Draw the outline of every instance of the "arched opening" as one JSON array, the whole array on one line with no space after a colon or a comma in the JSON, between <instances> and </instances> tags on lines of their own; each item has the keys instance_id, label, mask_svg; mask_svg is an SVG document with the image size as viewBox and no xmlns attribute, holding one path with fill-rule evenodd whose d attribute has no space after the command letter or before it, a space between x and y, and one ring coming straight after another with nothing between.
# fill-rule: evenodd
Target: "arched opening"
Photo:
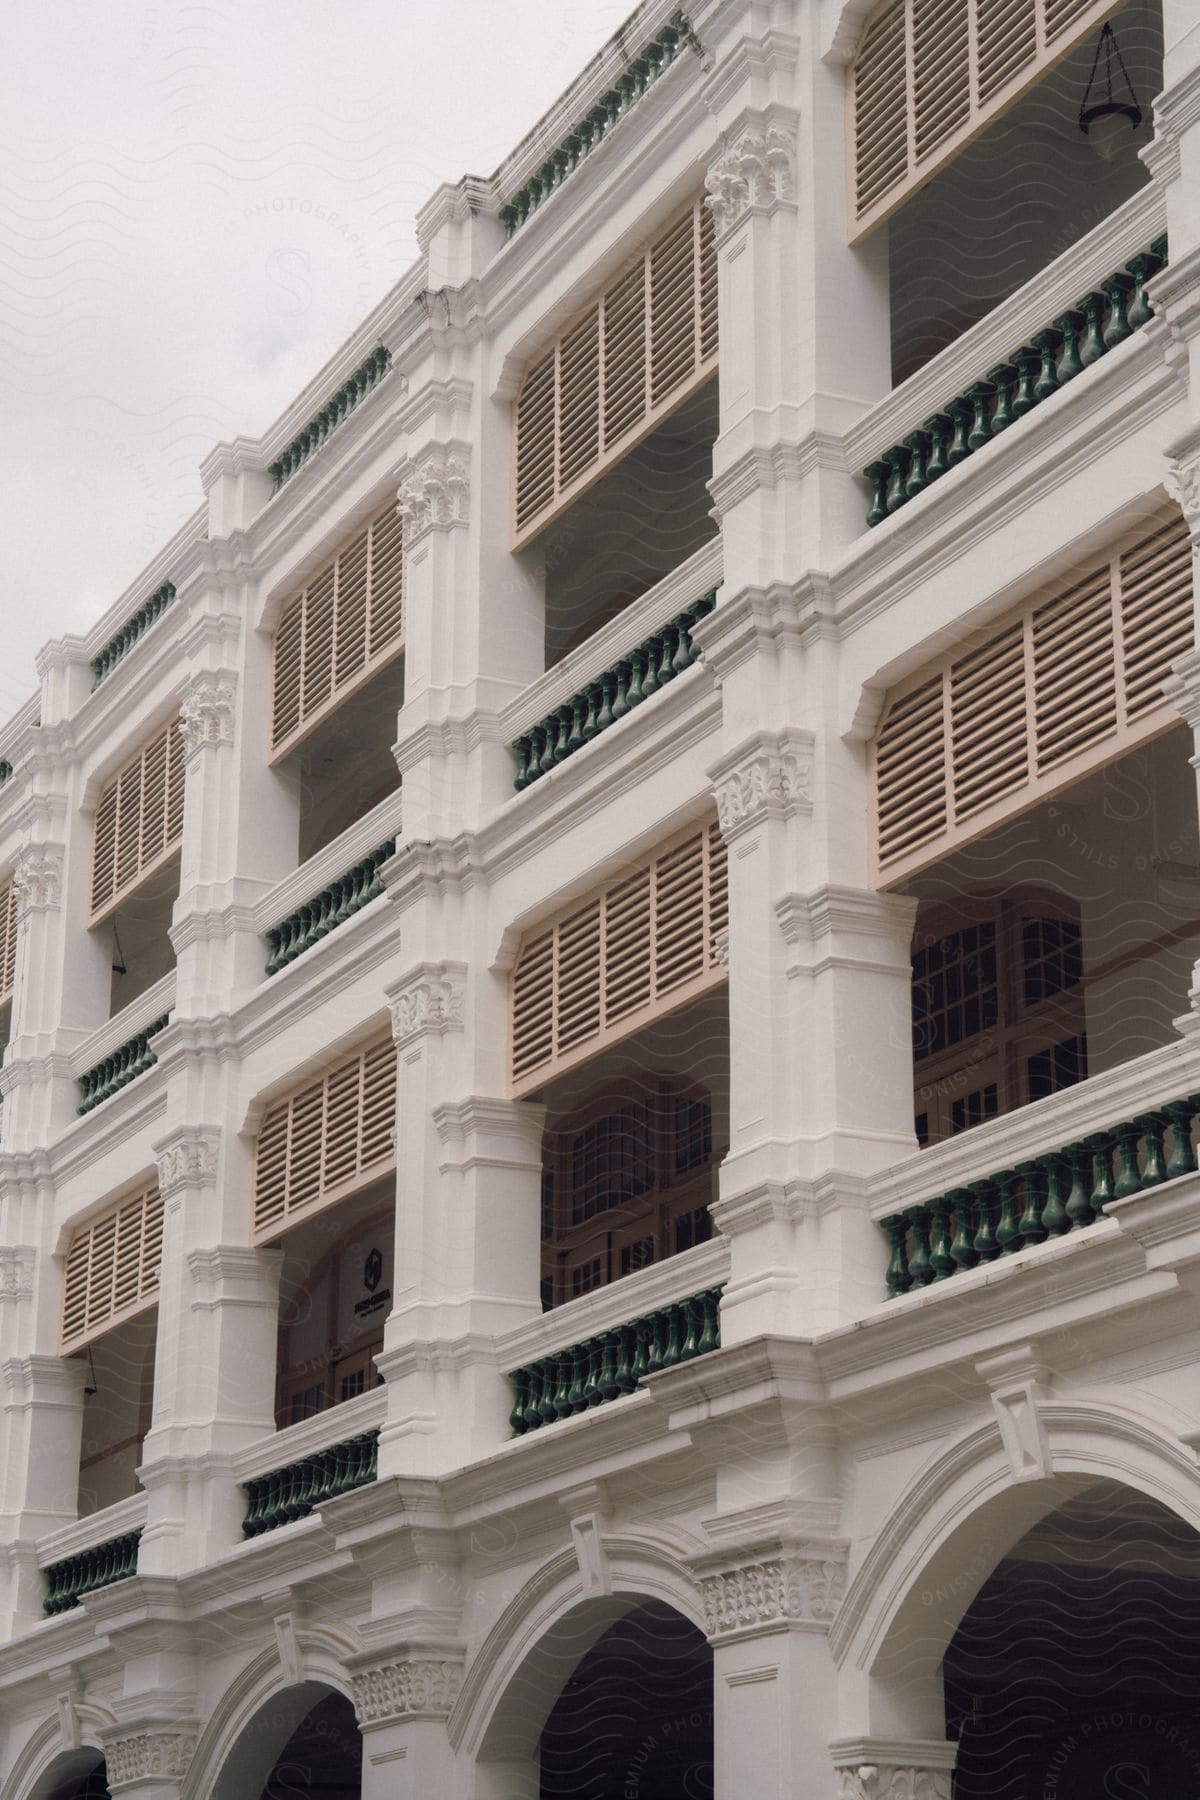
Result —
<instances>
[{"instance_id":1,"label":"arched opening","mask_svg":"<svg viewBox=\"0 0 1200 1800\"><path fill-rule=\"evenodd\" d=\"M251 1719L226 1759L213 1790L212 1800L307 1800L318 1794L325 1800L359 1800L361 1788L362 1742L353 1707L347 1696L311 1680L274 1695Z\"/></svg>"},{"instance_id":2,"label":"arched opening","mask_svg":"<svg viewBox=\"0 0 1200 1800\"><path fill-rule=\"evenodd\" d=\"M70 1751L57 1758L34 1788L31 1800L110 1800L104 1754L94 1747L89 1746Z\"/></svg>"},{"instance_id":3,"label":"arched opening","mask_svg":"<svg viewBox=\"0 0 1200 1800\"><path fill-rule=\"evenodd\" d=\"M1106 1794L1134 1800L1182 1800L1200 1793L1200 1535L1160 1503L1113 1481L1087 1485L1043 1517L1010 1547L974 1597L947 1649L944 1665L947 1735L959 1740L955 1800L1023 1800L1026 1795L1083 1800Z\"/></svg>"},{"instance_id":4,"label":"arched opening","mask_svg":"<svg viewBox=\"0 0 1200 1800\"><path fill-rule=\"evenodd\" d=\"M634 1607L605 1629L569 1674L542 1728L538 1745L539 1800L573 1800L585 1793L597 1800L683 1800L705 1800L713 1793L713 1682L711 1649L699 1629L665 1603L650 1600Z\"/></svg>"}]
</instances>

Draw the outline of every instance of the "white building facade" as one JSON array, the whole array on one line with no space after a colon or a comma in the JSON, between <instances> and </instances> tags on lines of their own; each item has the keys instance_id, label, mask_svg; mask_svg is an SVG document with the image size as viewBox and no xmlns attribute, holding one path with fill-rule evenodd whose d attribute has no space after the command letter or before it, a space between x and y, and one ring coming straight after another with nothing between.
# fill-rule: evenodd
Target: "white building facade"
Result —
<instances>
[{"instance_id":1,"label":"white building facade","mask_svg":"<svg viewBox=\"0 0 1200 1800\"><path fill-rule=\"evenodd\" d=\"M1200 1174L1200 876L1194 563L1200 513L1200 13L1183 0L698 0L644 5L495 175L440 188L419 215L420 261L262 440L219 445L203 465L206 502L89 635L45 646L38 692L0 734L0 1365L0 1800L279 1800L282 1795L877 1800L1200 1793Z\"/></svg>"}]
</instances>

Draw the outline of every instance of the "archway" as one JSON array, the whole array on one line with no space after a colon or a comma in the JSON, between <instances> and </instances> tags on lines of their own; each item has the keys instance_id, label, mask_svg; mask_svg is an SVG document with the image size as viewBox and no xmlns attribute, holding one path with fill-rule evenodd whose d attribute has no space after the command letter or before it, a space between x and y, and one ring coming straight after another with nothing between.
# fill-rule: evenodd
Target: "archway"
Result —
<instances>
[{"instance_id":1,"label":"archway","mask_svg":"<svg viewBox=\"0 0 1200 1800\"><path fill-rule=\"evenodd\" d=\"M707 1800L713 1791L713 1682L711 1649L698 1628L662 1601L647 1601L632 1607L602 1632L569 1674L542 1728L538 1744L539 1800L575 1800L583 1792L600 1800Z\"/></svg>"},{"instance_id":2,"label":"archway","mask_svg":"<svg viewBox=\"0 0 1200 1800\"><path fill-rule=\"evenodd\" d=\"M1089 1484L1046 1514L1001 1557L965 1611L944 1660L947 1736L959 1738L955 1800L1022 1800L1027 1795L1063 1800L1200 1800L1200 1534L1160 1502L1109 1479Z\"/></svg>"},{"instance_id":3,"label":"archway","mask_svg":"<svg viewBox=\"0 0 1200 1800\"><path fill-rule=\"evenodd\" d=\"M318 1681L308 1681L284 1690L260 1707L243 1731L223 1765L212 1793L212 1800L310 1800L319 1793L323 1800L359 1800L361 1788L362 1742L352 1704L346 1696Z\"/></svg>"},{"instance_id":4,"label":"archway","mask_svg":"<svg viewBox=\"0 0 1200 1800\"><path fill-rule=\"evenodd\" d=\"M100 1750L90 1746L67 1752L56 1758L51 1768L47 1769L33 1790L30 1800L111 1800L107 1779L105 1757Z\"/></svg>"}]
</instances>

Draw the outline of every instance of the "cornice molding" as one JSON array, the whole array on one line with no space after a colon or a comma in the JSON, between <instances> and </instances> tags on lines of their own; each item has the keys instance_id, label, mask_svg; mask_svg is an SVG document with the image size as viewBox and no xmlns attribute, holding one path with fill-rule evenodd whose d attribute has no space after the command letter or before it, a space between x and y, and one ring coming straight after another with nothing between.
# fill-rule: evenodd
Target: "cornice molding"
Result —
<instances>
[{"instance_id":1,"label":"cornice molding","mask_svg":"<svg viewBox=\"0 0 1200 1800\"><path fill-rule=\"evenodd\" d=\"M835 632L832 595L828 576L812 569L790 585L781 582L765 587L749 586L733 591L724 590L715 609L691 628L692 641L698 646L702 665L708 669L719 686L736 670L757 655L776 656L782 643L789 640L803 644L815 636Z\"/></svg>"}]
</instances>

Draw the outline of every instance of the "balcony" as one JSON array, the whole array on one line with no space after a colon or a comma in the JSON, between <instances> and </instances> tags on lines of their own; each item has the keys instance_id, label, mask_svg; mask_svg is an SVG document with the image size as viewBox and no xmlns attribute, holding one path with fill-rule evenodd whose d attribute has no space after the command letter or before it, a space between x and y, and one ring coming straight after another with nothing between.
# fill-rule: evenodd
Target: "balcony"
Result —
<instances>
[{"instance_id":1,"label":"balcony","mask_svg":"<svg viewBox=\"0 0 1200 1800\"><path fill-rule=\"evenodd\" d=\"M275 1434L238 1457L234 1472L248 1499L242 1527L245 1538L255 1538L311 1515L322 1504L376 1479L378 1438L385 1407L384 1391L379 1388Z\"/></svg>"},{"instance_id":2,"label":"balcony","mask_svg":"<svg viewBox=\"0 0 1200 1800\"><path fill-rule=\"evenodd\" d=\"M78 1114L86 1115L146 1072L157 1061L152 1040L168 1023L175 997L175 973L173 969L95 1033L81 1048L79 1056L81 1067L77 1077L80 1095Z\"/></svg>"},{"instance_id":3,"label":"balcony","mask_svg":"<svg viewBox=\"0 0 1200 1800\"><path fill-rule=\"evenodd\" d=\"M1197 1170L1196 1125L1200 1112L1200 1038L1182 1040L998 1118L909 1159L876 1183L870 1209L889 1245L888 1296L894 1298L1084 1230L1102 1220L1107 1203L1127 1199Z\"/></svg>"},{"instance_id":4,"label":"balcony","mask_svg":"<svg viewBox=\"0 0 1200 1800\"><path fill-rule=\"evenodd\" d=\"M266 975L274 976L361 911L383 892L377 870L395 850L401 822L401 795L398 791L391 793L294 871L259 903L256 922L267 944Z\"/></svg>"},{"instance_id":5,"label":"balcony","mask_svg":"<svg viewBox=\"0 0 1200 1800\"><path fill-rule=\"evenodd\" d=\"M146 1497L142 1494L49 1535L38 1545L38 1559L46 1580L46 1592L42 1607L49 1617L74 1609L88 1594L137 1574L138 1547L146 1517Z\"/></svg>"},{"instance_id":6,"label":"balcony","mask_svg":"<svg viewBox=\"0 0 1200 1800\"><path fill-rule=\"evenodd\" d=\"M268 977L278 972L385 891L379 875L380 866L395 852L396 840L391 838L310 898L267 932L268 956L266 971Z\"/></svg>"},{"instance_id":7,"label":"balcony","mask_svg":"<svg viewBox=\"0 0 1200 1800\"><path fill-rule=\"evenodd\" d=\"M628 714L694 663L689 627L711 610L722 573L720 541L709 542L550 669L502 714L501 728L509 739L518 765L513 785L520 791L545 775L601 733L619 725Z\"/></svg>"}]
</instances>

